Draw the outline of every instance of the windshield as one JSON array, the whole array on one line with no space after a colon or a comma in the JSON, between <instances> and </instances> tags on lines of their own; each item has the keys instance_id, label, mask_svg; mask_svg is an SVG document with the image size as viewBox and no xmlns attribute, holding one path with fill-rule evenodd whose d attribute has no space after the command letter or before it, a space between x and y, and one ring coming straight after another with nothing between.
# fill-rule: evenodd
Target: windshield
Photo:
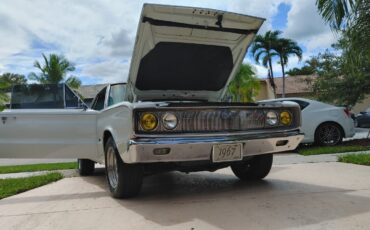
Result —
<instances>
[{"instance_id":1,"label":"windshield","mask_svg":"<svg viewBox=\"0 0 370 230\"><path fill-rule=\"evenodd\" d=\"M112 106L113 105L121 102L124 101L125 93L126 89L126 85L124 84L116 84L111 86L109 94L108 102L108 106Z\"/></svg>"}]
</instances>

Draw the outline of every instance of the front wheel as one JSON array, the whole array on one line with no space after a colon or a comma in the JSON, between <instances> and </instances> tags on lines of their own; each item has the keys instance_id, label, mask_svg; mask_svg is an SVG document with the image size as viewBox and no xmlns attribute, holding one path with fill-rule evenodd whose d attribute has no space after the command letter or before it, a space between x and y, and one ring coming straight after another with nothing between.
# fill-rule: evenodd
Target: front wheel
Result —
<instances>
[{"instance_id":1,"label":"front wheel","mask_svg":"<svg viewBox=\"0 0 370 230\"><path fill-rule=\"evenodd\" d=\"M143 170L140 165L132 164L128 164L124 163L119 155L113 138L109 138L105 146L105 166L108 183L112 196L116 198L128 198L136 196L140 192L142 184L143 178Z\"/></svg>"},{"instance_id":2,"label":"front wheel","mask_svg":"<svg viewBox=\"0 0 370 230\"><path fill-rule=\"evenodd\" d=\"M231 168L233 172L239 179L247 181L250 180L258 180L262 179L267 176L271 169L273 160L273 155L271 154L266 154L264 155L258 155L253 157L253 158L231 166Z\"/></svg>"}]
</instances>

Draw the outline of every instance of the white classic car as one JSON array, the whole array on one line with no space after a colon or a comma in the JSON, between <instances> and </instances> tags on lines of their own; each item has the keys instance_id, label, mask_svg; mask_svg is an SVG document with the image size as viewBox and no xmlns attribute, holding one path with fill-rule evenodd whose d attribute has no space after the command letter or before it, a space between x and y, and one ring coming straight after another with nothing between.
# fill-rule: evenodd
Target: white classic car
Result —
<instances>
[{"instance_id":1,"label":"white classic car","mask_svg":"<svg viewBox=\"0 0 370 230\"><path fill-rule=\"evenodd\" d=\"M73 92L63 85L46 85L40 90L33 90L31 85L19 87L12 93L19 98L12 101L12 108L1 113L0 134L0 157L9 158L78 158L80 174L85 175L93 173L95 161L105 165L108 183L112 196L120 198L132 197L138 194L145 174L166 170L177 170L185 172L204 170L212 171L230 166L237 177L243 180L263 179L269 172L272 164L272 153L281 152L295 149L304 136L298 131L301 123L300 109L296 104L284 103L263 104L227 103L221 102L228 84L237 72L249 45L263 22L263 19L220 11L185 7L178 7L146 4L143 8L138 30L127 84L113 84L105 88L96 96L91 109L87 109ZM34 109L34 103L39 107Z\"/></svg>"}]
</instances>

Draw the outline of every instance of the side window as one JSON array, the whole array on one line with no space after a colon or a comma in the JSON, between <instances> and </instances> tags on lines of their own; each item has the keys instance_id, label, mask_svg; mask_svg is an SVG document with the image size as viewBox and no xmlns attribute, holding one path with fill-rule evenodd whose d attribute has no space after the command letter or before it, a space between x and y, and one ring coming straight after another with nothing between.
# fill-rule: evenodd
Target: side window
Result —
<instances>
[{"instance_id":1,"label":"side window","mask_svg":"<svg viewBox=\"0 0 370 230\"><path fill-rule=\"evenodd\" d=\"M10 109L52 109L64 108L64 101L63 97L64 93L62 84L50 84L40 85L34 84L36 85L18 85L14 86L12 92L12 96L11 94L12 99Z\"/></svg>"},{"instance_id":2,"label":"side window","mask_svg":"<svg viewBox=\"0 0 370 230\"><path fill-rule=\"evenodd\" d=\"M126 85L124 84L115 84L117 85L112 85L110 89L108 101L108 106L111 106L118 103L122 102L124 99L126 89Z\"/></svg>"},{"instance_id":3,"label":"side window","mask_svg":"<svg viewBox=\"0 0 370 230\"><path fill-rule=\"evenodd\" d=\"M103 90L98 93L91 108L95 110L100 110L104 109L104 104L105 100L106 88L107 90L106 86Z\"/></svg>"},{"instance_id":4,"label":"side window","mask_svg":"<svg viewBox=\"0 0 370 230\"><path fill-rule=\"evenodd\" d=\"M65 97L66 107L69 108L77 108L79 105L78 106L79 98L67 87L65 87Z\"/></svg>"}]
</instances>

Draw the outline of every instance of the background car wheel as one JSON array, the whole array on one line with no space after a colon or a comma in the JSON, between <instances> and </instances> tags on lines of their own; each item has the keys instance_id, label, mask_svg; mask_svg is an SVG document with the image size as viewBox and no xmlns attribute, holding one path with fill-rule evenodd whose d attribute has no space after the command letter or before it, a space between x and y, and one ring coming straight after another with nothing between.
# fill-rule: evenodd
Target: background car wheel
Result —
<instances>
[{"instance_id":1,"label":"background car wheel","mask_svg":"<svg viewBox=\"0 0 370 230\"><path fill-rule=\"evenodd\" d=\"M243 162L239 164L232 165L231 168L233 172L239 179L244 180L257 180L262 179L267 176L271 169L273 160L273 155L271 154L264 154L266 155L261 155L255 156L251 159Z\"/></svg>"},{"instance_id":2,"label":"background car wheel","mask_svg":"<svg viewBox=\"0 0 370 230\"><path fill-rule=\"evenodd\" d=\"M87 159L78 159L78 170L80 175L83 176L87 176L93 174L93 173L95 169L95 162L91 160Z\"/></svg>"},{"instance_id":3,"label":"background car wheel","mask_svg":"<svg viewBox=\"0 0 370 230\"><path fill-rule=\"evenodd\" d=\"M142 184L143 178L143 170L141 165L135 164L128 164L124 163L119 155L113 138L109 138L106 143L105 148L105 162L106 174L109 188L113 197L118 198L128 198L136 196L140 192Z\"/></svg>"},{"instance_id":4,"label":"background car wheel","mask_svg":"<svg viewBox=\"0 0 370 230\"><path fill-rule=\"evenodd\" d=\"M338 124L334 123L324 123L317 128L315 132L315 142L317 145L326 146L331 146L336 145L342 142L343 136L341 128Z\"/></svg>"}]
</instances>

